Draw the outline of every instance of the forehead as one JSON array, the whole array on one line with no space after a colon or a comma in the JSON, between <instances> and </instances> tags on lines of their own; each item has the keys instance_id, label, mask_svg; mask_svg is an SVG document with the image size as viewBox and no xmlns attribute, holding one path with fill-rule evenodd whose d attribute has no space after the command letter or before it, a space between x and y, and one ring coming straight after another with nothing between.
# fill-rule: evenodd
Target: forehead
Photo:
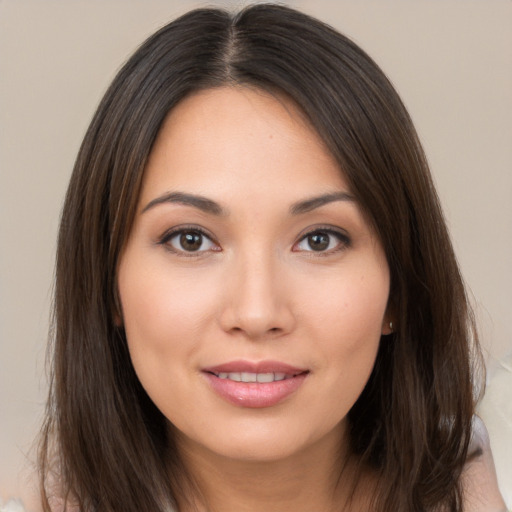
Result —
<instances>
[{"instance_id":1,"label":"forehead","mask_svg":"<svg viewBox=\"0 0 512 512\"><path fill-rule=\"evenodd\" d=\"M186 189L191 192L209 195L212 190L219 194L231 192L250 194L259 190L280 191L285 196L294 192L303 194L307 189L317 192L329 192L342 189L348 192L348 187L338 164L320 137L306 120L304 115L294 103L283 95L272 95L252 88L238 87L222 87L197 92L181 101L168 115L163 124L150 155L143 182L143 199L148 199L166 189Z\"/></svg>"}]
</instances>

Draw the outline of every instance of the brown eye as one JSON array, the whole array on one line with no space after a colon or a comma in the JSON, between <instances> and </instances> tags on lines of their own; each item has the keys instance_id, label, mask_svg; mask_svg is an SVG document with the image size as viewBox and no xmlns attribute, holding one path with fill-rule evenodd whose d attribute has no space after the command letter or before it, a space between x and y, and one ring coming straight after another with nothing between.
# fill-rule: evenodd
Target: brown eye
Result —
<instances>
[{"instance_id":1,"label":"brown eye","mask_svg":"<svg viewBox=\"0 0 512 512\"><path fill-rule=\"evenodd\" d=\"M188 232L182 233L179 237L179 244L183 250L192 252L197 251L200 249L203 243L203 234L196 232Z\"/></svg>"},{"instance_id":2,"label":"brown eye","mask_svg":"<svg viewBox=\"0 0 512 512\"><path fill-rule=\"evenodd\" d=\"M191 255L194 253L200 254L212 251L217 251L220 249L217 244L214 243L210 237L198 229L185 229L175 229L163 236L159 243L165 246L171 251L177 254L186 255Z\"/></svg>"},{"instance_id":3,"label":"brown eye","mask_svg":"<svg viewBox=\"0 0 512 512\"><path fill-rule=\"evenodd\" d=\"M318 232L307 236L307 243L311 250L316 251L322 251L326 250L329 246L330 242L330 235L326 233Z\"/></svg>"},{"instance_id":4,"label":"brown eye","mask_svg":"<svg viewBox=\"0 0 512 512\"><path fill-rule=\"evenodd\" d=\"M347 235L344 234L333 229L318 229L303 236L294 247L294 250L306 252L329 253L333 253L343 249L350 245L350 240Z\"/></svg>"}]
</instances>

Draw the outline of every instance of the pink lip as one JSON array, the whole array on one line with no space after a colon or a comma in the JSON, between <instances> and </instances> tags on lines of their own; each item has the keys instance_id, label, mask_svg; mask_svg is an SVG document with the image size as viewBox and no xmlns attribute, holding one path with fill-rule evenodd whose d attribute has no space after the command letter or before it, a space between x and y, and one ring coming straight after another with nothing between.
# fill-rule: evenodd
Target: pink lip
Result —
<instances>
[{"instance_id":1,"label":"pink lip","mask_svg":"<svg viewBox=\"0 0 512 512\"><path fill-rule=\"evenodd\" d=\"M263 373L284 373L288 375L295 375L309 371L307 369L295 367L278 361L265 361L253 362L242 360L224 363L213 367L204 368L202 371L214 373L219 373L223 372L227 373L238 372Z\"/></svg>"},{"instance_id":2,"label":"pink lip","mask_svg":"<svg viewBox=\"0 0 512 512\"><path fill-rule=\"evenodd\" d=\"M250 362L246 361L233 361L203 369L203 373L214 391L221 397L232 404L242 407L253 408L264 408L276 405L299 389L310 372L306 369L295 367L284 363L273 361ZM238 373L238 372L261 373L286 373L286 379L267 383L253 383L239 382L218 377L218 373Z\"/></svg>"}]
</instances>

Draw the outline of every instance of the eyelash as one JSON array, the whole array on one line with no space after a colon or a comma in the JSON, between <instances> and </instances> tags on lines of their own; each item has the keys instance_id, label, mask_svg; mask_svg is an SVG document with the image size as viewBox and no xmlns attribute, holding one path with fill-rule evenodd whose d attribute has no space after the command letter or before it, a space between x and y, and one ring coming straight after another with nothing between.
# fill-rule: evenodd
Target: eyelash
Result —
<instances>
[{"instance_id":1,"label":"eyelash","mask_svg":"<svg viewBox=\"0 0 512 512\"><path fill-rule=\"evenodd\" d=\"M220 252L220 248L217 243L209 233L197 226L180 226L171 229L165 232L158 241L158 244L163 246L170 252L176 255L184 257L200 257L209 251L202 250L192 251L188 251L175 248L169 242L178 235L191 234L199 234L203 239L202 243L204 243L204 239L208 240L212 244L219 248L212 251L216 252Z\"/></svg>"},{"instance_id":2,"label":"eyelash","mask_svg":"<svg viewBox=\"0 0 512 512\"><path fill-rule=\"evenodd\" d=\"M186 257L199 257L210 251L219 252L222 250L214 239L208 232L197 226L179 226L166 231L160 238L157 243L165 247L170 252L179 256ZM314 249L308 250L296 250L295 252L311 253L317 256L323 257L340 252L351 246L351 239L344 233L331 227L315 227L315 228L301 236L297 242L293 245L292 250L312 236L321 234L337 238L339 243L336 247L326 250L315 251ZM198 234L203 238L201 245L207 240L217 248L214 249L190 251L175 248L169 242L178 235L184 235L186 234Z\"/></svg>"},{"instance_id":3,"label":"eyelash","mask_svg":"<svg viewBox=\"0 0 512 512\"><path fill-rule=\"evenodd\" d=\"M351 246L351 240L347 234L331 227L325 227L319 226L309 231L300 237L299 241L295 243L293 247L295 247L306 240L313 235L318 234L328 235L330 237L335 237L339 242L336 247L327 250L317 251L312 249L308 251L303 251L301 252L311 253L310 256L314 255L317 256L324 257L343 251Z\"/></svg>"}]
</instances>

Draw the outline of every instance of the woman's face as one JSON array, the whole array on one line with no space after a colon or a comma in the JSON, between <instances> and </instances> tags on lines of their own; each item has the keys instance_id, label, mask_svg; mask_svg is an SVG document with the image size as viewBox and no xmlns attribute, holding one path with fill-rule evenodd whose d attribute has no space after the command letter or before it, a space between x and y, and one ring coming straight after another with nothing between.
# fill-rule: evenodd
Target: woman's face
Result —
<instances>
[{"instance_id":1,"label":"woman's face","mask_svg":"<svg viewBox=\"0 0 512 512\"><path fill-rule=\"evenodd\" d=\"M389 289L389 270L381 245L366 221L336 162L291 101L247 88L225 87L196 93L180 103L167 117L150 155L134 224L119 264L119 287L123 321L133 364L142 385L161 412L179 430L180 443L224 457L248 460L278 460L329 440L338 444L345 427L346 415L363 390L374 364L381 334L388 332L386 313Z\"/></svg>"}]
</instances>

